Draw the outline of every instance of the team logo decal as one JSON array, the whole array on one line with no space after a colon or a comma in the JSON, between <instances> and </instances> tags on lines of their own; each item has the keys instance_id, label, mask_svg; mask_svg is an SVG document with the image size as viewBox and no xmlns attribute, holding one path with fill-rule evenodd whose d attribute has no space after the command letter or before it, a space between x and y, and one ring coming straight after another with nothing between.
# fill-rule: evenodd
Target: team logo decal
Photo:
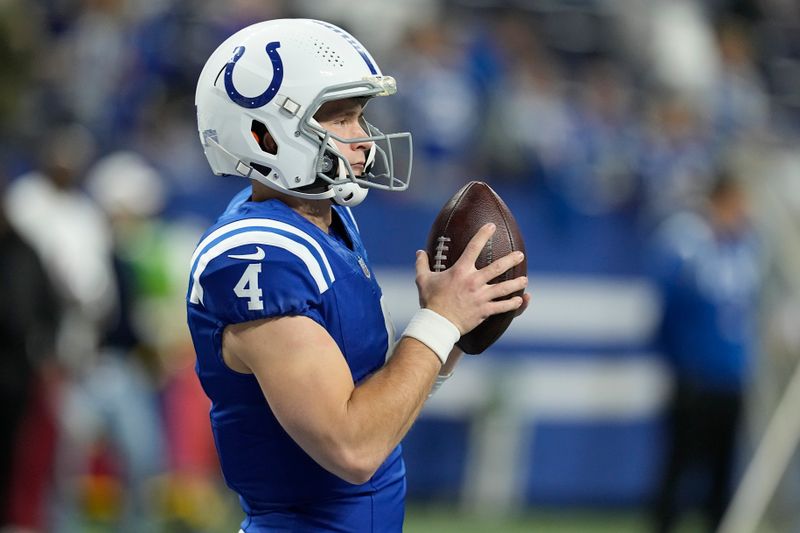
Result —
<instances>
[{"instance_id":1,"label":"team logo decal","mask_svg":"<svg viewBox=\"0 0 800 533\"><path fill-rule=\"evenodd\" d=\"M271 62L273 70L273 78L266 90L258 96L251 97L242 95L235 87L233 83L233 72L235 65L245 52L245 46L238 46L234 51L234 55L225 67L224 82L226 92L233 102L244 108L252 109L261 107L270 102L274 97L282 84L284 72L282 60L277 50L280 46L280 42L271 42L266 45L266 53Z\"/></svg>"}]
</instances>

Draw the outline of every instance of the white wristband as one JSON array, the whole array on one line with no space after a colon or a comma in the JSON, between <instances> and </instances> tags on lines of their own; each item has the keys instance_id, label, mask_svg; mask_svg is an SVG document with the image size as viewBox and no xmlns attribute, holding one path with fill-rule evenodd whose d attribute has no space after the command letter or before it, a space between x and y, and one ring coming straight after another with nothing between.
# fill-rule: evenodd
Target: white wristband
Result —
<instances>
[{"instance_id":1,"label":"white wristband","mask_svg":"<svg viewBox=\"0 0 800 533\"><path fill-rule=\"evenodd\" d=\"M429 309L423 308L415 313L405 330L403 336L412 337L423 343L436 353L444 365L448 357L454 345L461 336L459 329L446 318Z\"/></svg>"}]
</instances>

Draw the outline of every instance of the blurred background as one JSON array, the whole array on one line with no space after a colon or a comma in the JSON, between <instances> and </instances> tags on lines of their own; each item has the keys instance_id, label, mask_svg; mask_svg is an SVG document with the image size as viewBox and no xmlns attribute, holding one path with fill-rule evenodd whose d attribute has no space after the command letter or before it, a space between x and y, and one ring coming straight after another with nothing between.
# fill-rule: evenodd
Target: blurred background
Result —
<instances>
[{"instance_id":1,"label":"blurred background","mask_svg":"<svg viewBox=\"0 0 800 533\"><path fill-rule=\"evenodd\" d=\"M193 101L196 79L207 57L226 36L253 22L280 17L314 17L336 23L355 34L399 85L399 95L370 103L366 116L383 131L412 131L416 151L411 189L403 195L374 191L355 212L399 331L417 306L412 263L440 206L469 179L485 180L506 200L525 235L533 303L500 341L481 357L466 359L446 386L430 401L404 443L408 472L408 531L607 531L710 530L728 506L729 494L740 488L725 531L800 531L800 469L795 458L798 395L792 380L800 350L800 7L796 0L360 0L274 0L0 0L0 424L0 503L7 532L97 531L233 532L242 517L236 500L222 483L208 424L208 402L197 382L184 308L189 259L199 236L245 183L238 178L212 176L197 139Z\"/></svg>"}]
</instances>

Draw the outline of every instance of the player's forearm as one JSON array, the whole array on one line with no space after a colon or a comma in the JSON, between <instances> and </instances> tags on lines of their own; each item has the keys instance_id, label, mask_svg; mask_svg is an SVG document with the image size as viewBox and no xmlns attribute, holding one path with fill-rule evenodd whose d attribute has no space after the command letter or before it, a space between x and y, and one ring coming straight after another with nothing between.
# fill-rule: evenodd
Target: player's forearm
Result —
<instances>
[{"instance_id":1,"label":"player's forearm","mask_svg":"<svg viewBox=\"0 0 800 533\"><path fill-rule=\"evenodd\" d=\"M226 330L225 349L232 363L240 360L256 374L265 396L278 421L295 441L325 469L352 483L362 483L368 480L405 435L418 414L442 365L439 358L424 344L413 338L402 338L389 362L357 387L353 387L352 374L336 344L318 324L304 317L291 317L247 325L230 327ZM288 353L294 354L290 359L284 356Z\"/></svg>"},{"instance_id":2,"label":"player's forearm","mask_svg":"<svg viewBox=\"0 0 800 533\"><path fill-rule=\"evenodd\" d=\"M403 338L398 345L392 358L384 367L359 386L354 389L347 404L341 436L343 443L340 449L344 456L358 459L353 461L345 459L346 463L356 462L358 466L354 469L368 479L403 438L417 417L441 367L440 361L426 346L415 339Z\"/></svg>"}]
</instances>

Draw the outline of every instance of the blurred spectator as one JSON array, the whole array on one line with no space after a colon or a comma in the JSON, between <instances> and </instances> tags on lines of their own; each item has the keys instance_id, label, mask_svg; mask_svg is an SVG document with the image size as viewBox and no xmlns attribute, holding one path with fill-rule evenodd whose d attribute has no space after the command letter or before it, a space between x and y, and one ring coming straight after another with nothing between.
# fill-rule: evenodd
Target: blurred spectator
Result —
<instances>
[{"instance_id":1,"label":"blurred spectator","mask_svg":"<svg viewBox=\"0 0 800 533\"><path fill-rule=\"evenodd\" d=\"M568 140L569 151L564 165L562 181L553 185L575 211L585 214L602 214L620 210L632 204L636 188L635 177L635 168L639 145L639 126L634 113L632 87L623 70L609 60L598 59L591 62L585 67L579 86L579 94L574 106Z\"/></svg>"},{"instance_id":2,"label":"blurred spectator","mask_svg":"<svg viewBox=\"0 0 800 533\"><path fill-rule=\"evenodd\" d=\"M420 199L440 198L455 191L465 178L476 141L484 106L471 76L464 49L454 41L449 23L443 21L430 21L411 30L403 46L405 52L396 74L403 86L411 90L400 91L402 121L414 135L414 166L427 177L425 190L411 187L410 191L424 194Z\"/></svg>"},{"instance_id":3,"label":"blurred spectator","mask_svg":"<svg viewBox=\"0 0 800 533\"><path fill-rule=\"evenodd\" d=\"M164 469L165 444L156 386L156 375L153 352L137 316L140 300L151 292L147 275L148 259L137 255L134 250L146 232L141 228L164 207L165 192L161 177L138 155L128 152L117 152L102 158L88 172L86 182L88 191L110 222L113 240L112 256L118 303L103 330L96 360L81 373L70 392L64 416L70 429L69 440L62 447L63 465L60 472L66 483L78 486L79 501L65 499L61 512L66 523L74 520L79 508L96 521L99 517L118 531L147 531L155 527L151 481Z\"/></svg>"},{"instance_id":4,"label":"blurred spectator","mask_svg":"<svg viewBox=\"0 0 800 533\"><path fill-rule=\"evenodd\" d=\"M116 289L111 257L112 237L104 214L80 188L80 183L94 152L94 140L91 134L80 125L51 128L43 141L39 168L17 178L9 185L5 200L5 208L12 226L31 244L40 256L60 296L65 303L65 322L59 333L59 355L75 369L91 362L100 339L102 329L115 308Z\"/></svg>"},{"instance_id":5,"label":"blurred spectator","mask_svg":"<svg viewBox=\"0 0 800 533\"><path fill-rule=\"evenodd\" d=\"M677 524L680 516L684 484L693 468L699 467L710 481L701 506L709 531L715 531L728 504L731 489L733 458L742 412L744 395L750 379L757 338L757 302L761 283L758 245L748 223L746 198L740 184L726 174L719 174L710 189L707 206L699 212L675 214L663 223L656 235L653 266L663 302L663 314L660 331L660 347L672 369L675 385L670 415L670 436L666 465L653 510L656 531L669 531Z\"/></svg>"},{"instance_id":6,"label":"blurred spectator","mask_svg":"<svg viewBox=\"0 0 800 533\"><path fill-rule=\"evenodd\" d=\"M65 101L69 103L72 116L104 137L113 133L111 121L115 118L111 111L115 92L130 56L126 52L127 30L123 16L125 4L124 0L82 0L81 13L61 39L65 56L62 60L71 67L63 71L64 77L62 81Z\"/></svg>"},{"instance_id":7,"label":"blurred spectator","mask_svg":"<svg viewBox=\"0 0 800 533\"><path fill-rule=\"evenodd\" d=\"M214 522L220 482L219 467L208 422L209 403L198 383L194 371L194 356L185 327L185 311L181 305L188 268L185 260L201 230L192 232L180 224L163 220L160 215L168 199L164 179L144 158L134 152L120 151L106 156L96 163L87 176L87 190L109 217L114 235L114 262L120 289L120 311L103 344L102 356L86 383L83 411L94 415L94 427L86 431L84 449L108 435L112 453L119 455L118 470L109 481L119 486L121 508L106 521L120 531L149 531L159 527L172 527L198 530ZM88 478L98 482L104 474L89 472Z\"/></svg>"},{"instance_id":8,"label":"blurred spectator","mask_svg":"<svg viewBox=\"0 0 800 533\"><path fill-rule=\"evenodd\" d=\"M722 22L718 31L718 46L720 57L720 72L712 88L711 117L713 129L718 143L726 143L739 140L747 135L763 134L767 126L769 115L769 103L764 84L756 68L749 33L741 20L727 19Z\"/></svg>"},{"instance_id":9,"label":"blurred spectator","mask_svg":"<svg viewBox=\"0 0 800 533\"><path fill-rule=\"evenodd\" d=\"M21 444L22 424L24 417L35 411L32 406L39 379L43 379L48 372L47 367L52 364L59 313L59 305L49 279L36 253L7 222L2 204L0 207L0 529L16 522L11 502L13 464L16 457L16 447Z\"/></svg>"},{"instance_id":10,"label":"blurred spectator","mask_svg":"<svg viewBox=\"0 0 800 533\"><path fill-rule=\"evenodd\" d=\"M668 91L655 93L647 103L647 114L641 137L641 145L638 151L637 174L641 181L642 196L640 206L646 226L650 226L677 210L694 208L697 201L708 184L716 158L706 119L691 101L677 93Z\"/></svg>"},{"instance_id":11,"label":"blurred spectator","mask_svg":"<svg viewBox=\"0 0 800 533\"><path fill-rule=\"evenodd\" d=\"M564 96L563 81L558 64L539 43L536 37L524 23L507 21L504 27L508 33L503 38L509 63L506 76L493 95L492 110L489 127L491 133L489 153L499 167L499 174L513 175L520 179L541 183L548 180L558 181L569 147L567 143L570 124L569 108Z\"/></svg>"},{"instance_id":12,"label":"blurred spectator","mask_svg":"<svg viewBox=\"0 0 800 533\"><path fill-rule=\"evenodd\" d=\"M41 10L27 2L20 0L10 0L0 3L0 78L4 80L0 90L0 129L6 142L12 134L18 135L17 126L23 121L22 116L27 108L23 101L23 96L31 91L32 75L35 68L33 58L38 45L44 39Z\"/></svg>"},{"instance_id":13,"label":"blurred spectator","mask_svg":"<svg viewBox=\"0 0 800 533\"><path fill-rule=\"evenodd\" d=\"M702 3L691 0L671 0L667 2L650 2L648 26L649 30L648 40L645 44L650 53L649 59L655 84L675 92L697 104L704 103L718 74L718 54L709 20Z\"/></svg>"},{"instance_id":14,"label":"blurred spectator","mask_svg":"<svg viewBox=\"0 0 800 533\"><path fill-rule=\"evenodd\" d=\"M24 426L21 446L14 462L28 466L24 469L16 469L12 499L16 522L29 527L49 529L52 525L47 522L48 499L58 461L57 452L69 439L72 391L77 378L95 364L102 330L116 305L116 285L111 264L111 237L104 215L79 188L81 178L94 153L93 137L83 127L71 125L52 127L41 144L38 169L17 177L9 186L3 202L10 224L37 252L51 281L63 312L56 342L56 356L65 372L42 382L32 403L34 409L26 414L31 423Z\"/></svg>"},{"instance_id":15,"label":"blurred spectator","mask_svg":"<svg viewBox=\"0 0 800 533\"><path fill-rule=\"evenodd\" d=\"M771 102L778 111L771 116L771 129L777 129L783 133L790 133L794 136L800 135L800 99L796 88L800 85L800 47L797 36L800 35L800 4L793 0L772 0L768 2L759 2L758 6L764 10L765 16L755 26L758 55L758 62L766 75L765 80L769 87Z\"/></svg>"}]
</instances>

